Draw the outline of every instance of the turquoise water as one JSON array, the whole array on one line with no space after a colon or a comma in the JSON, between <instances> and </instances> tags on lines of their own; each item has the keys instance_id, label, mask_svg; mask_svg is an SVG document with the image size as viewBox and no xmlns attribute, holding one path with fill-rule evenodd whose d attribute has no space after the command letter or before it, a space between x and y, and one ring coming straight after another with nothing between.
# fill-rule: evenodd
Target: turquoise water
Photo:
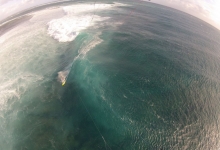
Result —
<instances>
[{"instance_id":1,"label":"turquoise water","mask_svg":"<svg viewBox=\"0 0 220 150\"><path fill-rule=\"evenodd\" d=\"M179 11L158 5L147 3L128 3L132 6L123 7L123 11L105 11L99 13L104 17L111 17L104 26L92 30L87 29L80 33L74 41L61 44L45 34L46 28L42 27L31 33L22 32L24 36L20 34L13 36L8 43L3 44L4 51L0 53L1 58L8 57L0 65L0 78L2 94L0 119L1 123L0 132L0 149L40 149L44 150L61 149L71 150L78 149L108 149L143 150L194 149L203 150L220 148L219 142L220 136L219 128L220 86L219 75L220 71L219 62L220 32L206 23ZM68 74L64 87L57 78L57 72L68 70ZM110 22L116 22L121 20L125 23L118 27L110 26ZM98 36L103 41L99 44L90 47ZM23 38L20 43L12 44L19 37Z\"/></svg>"}]
</instances>

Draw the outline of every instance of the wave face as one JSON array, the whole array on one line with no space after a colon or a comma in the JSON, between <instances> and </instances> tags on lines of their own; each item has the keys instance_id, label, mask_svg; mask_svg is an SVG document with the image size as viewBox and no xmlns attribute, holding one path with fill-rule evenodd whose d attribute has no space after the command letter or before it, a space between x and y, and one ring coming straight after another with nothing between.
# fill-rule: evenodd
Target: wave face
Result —
<instances>
[{"instance_id":1,"label":"wave face","mask_svg":"<svg viewBox=\"0 0 220 150\"><path fill-rule=\"evenodd\" d=\"M35 150L62 149L76 149L101 150L105 149L124 150L161 150L172 149L215 150L220 148L219 116L220 100L219 62L220 32L204 22L172 9L145 2L131 3L127 4L116 3L108 4L83 4L65 3L52 9L45 9L34 13L31 19L14 28L0 37L1 46L0 57L0 149L10 150L27 149ZM49 15L40 20L43 13Z\"/></svg>"}]
</instances>

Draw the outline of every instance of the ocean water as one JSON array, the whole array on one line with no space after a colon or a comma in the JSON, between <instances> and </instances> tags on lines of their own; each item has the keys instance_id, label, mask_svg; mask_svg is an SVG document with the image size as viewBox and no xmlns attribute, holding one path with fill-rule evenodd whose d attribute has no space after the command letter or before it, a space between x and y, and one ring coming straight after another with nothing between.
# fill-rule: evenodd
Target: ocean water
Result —
<instances>
[{"instance_id":1,"label":"ocean water","mask_svg":"<svg viewBox=\"0 0 220 150\"><path fill-rule=\"evenodd\" d=\"M167 7L145 2L130 2L122 3L65 3L54 8L46 9L49 5L41 11L33 12L28 12L29 20L1 35L0 68L0 149L11 150L62 150L101 150L105 149L124 150L186 150L190 149L197 150L216 150L220 148L220 133L219 129L220 109L220 50L220 31L196 18L184 13ZM42 15L46 13L51 14L50 17Z\"/></svg>"}]
</instances>

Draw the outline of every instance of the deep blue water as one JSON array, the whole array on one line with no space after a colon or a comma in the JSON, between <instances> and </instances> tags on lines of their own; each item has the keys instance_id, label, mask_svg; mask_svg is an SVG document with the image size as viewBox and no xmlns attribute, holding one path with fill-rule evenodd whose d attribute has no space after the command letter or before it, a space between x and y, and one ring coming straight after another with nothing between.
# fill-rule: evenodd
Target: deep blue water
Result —
<instances>
[{"instance_id":1,"label":"deep blue water","mask_svg":"<svg viewBox=\"0 0 220 150\"><path fill-rule=\"evenodd\" d=\"M56 62L50 59L50 54L41 54L42 61L37 61L38 57L28 60L29 64L22 71L29 71L38 76L38 72L43 72L44 80L36 81L23 92L18 100L14 97L8 99L7 103L13 109L1 110L1 120L4 125L0 129L3 138L0 138L0 148L16 150L21 149L44 150L57 149L76 150L80 149L97 150L109 149L120 150L168 150L172 149L215 150L219 148L220 133L219 129L220 109L220 82L219 78L220 70L220 34L219 30L192 16L170 8L154 4L141 2L142 3L128 3L132 5L123 7L123 11L104 11L99 13L100 16L112 16L105 26L92 30L88 29L78 35L74 41L63 44L50 39L51 45L66 53L59 54L58 50ZM98 37L104 41L91 49L84 55L78 55L83 45L87 45L94 39L93 35L99 32L101 33ZM70 66L68 77L63 87L57 80L57 72L62 71L66 66ZM108 23L121 20L126 23L116 28ZM47 73L44 68L51 69L51 73ZM16 86L21 85L23 81L19 81Z\"/></svg>"}]
</instances>

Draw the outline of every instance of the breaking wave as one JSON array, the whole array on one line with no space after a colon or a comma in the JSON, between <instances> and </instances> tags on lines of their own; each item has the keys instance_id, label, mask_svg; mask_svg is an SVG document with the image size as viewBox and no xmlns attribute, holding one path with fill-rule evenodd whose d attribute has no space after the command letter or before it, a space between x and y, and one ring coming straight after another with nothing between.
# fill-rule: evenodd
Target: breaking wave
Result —
<instances>
[{"instance_id":1,"label":"breaking wave","mask_svg":"<svg viewBox=\"0 0 220 150\"><path fill-rule=\"evenodd\" d=\"M98 24L99 23L105 20L109 19L109 17L102 17L94 14L97 12L97 11L111 9L118 6L123 6L125 5L119 3L115 3L113 4L83 4L85 5L79 4L81 5L67 6L63 7L63 10L66 15L58 19L54 19L47 23L48 27L48 34L52 37L60 42L69 42L74 40L81 31L93 26L97 26Z\"/></svg>"},{"instance_id":2,"label":"breaking wave","mask_svg":"<svg viewBox=\"0 0 220 150\"><path fill-rule=\"evenodd\" d=\"M84 44L84 46L80 49L78 50L78 54L68 66L64 68L66 69L63 70L58 72L58 80L62 85L63 87L65 84L67 79L70 72L72 66L75 61L80 58L84 58L87 53L92 49L95 48L95 47L103 42L103 40L98 37L102 34L100 33L99 33L95 35L92 40L91 39L88 43Z\"/></svg>"}]
</instances>

